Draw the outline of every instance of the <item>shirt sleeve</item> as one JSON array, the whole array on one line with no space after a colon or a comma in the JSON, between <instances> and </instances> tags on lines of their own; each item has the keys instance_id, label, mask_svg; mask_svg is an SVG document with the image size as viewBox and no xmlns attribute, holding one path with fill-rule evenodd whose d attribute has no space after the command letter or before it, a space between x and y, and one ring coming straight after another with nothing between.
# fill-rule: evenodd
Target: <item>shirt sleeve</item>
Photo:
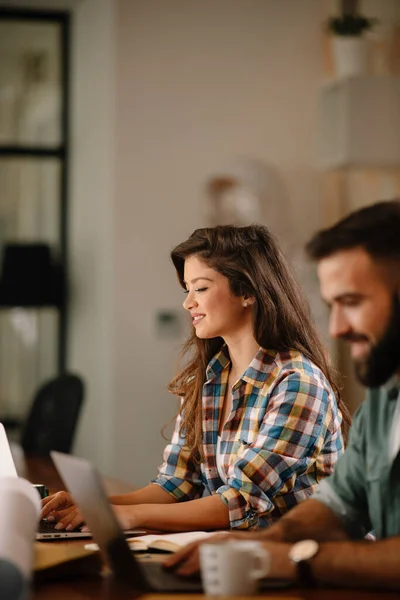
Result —
<instances>
[{"instance_id":1,"label":"shirt sleeve","mask_svg":"<svg viewBox=\"0 0 400 600\"><path fill-rule=\"evenodd\" d=\"M367 470L365 456L365 428L364 423L366 404L364 403L358 410L354 418L350 432L349 442L345 452L338 462L334 472L330 477L322 481L313 497L329 507L341 521L351 537L356 539L364 537L372 527L368 512L368 502L366 486L366 474Z\"/></svg>"},{"instance_id":2,"label":"shirt sleeve","mask_svg":"<svg viewBox=\"0 0 400 600\"><path fill-rule=\"evenodd\" d=\"M260 517L268 516L274 509L278 501L283 513L298 502L292 491L297 477L306 473L321 451L332 423L333 392L316 376L297 371L289 373L277 382L268 400L267 410L254 441L241 447L238 452L237 458L228 470L226 484L218 489L221 499L228 506L231 528L250 528L258 526ZM341 439L339 435L337 452L341 453Z\"/></svg>"},{"instance_id":3,"label":"shirt sleeve","mask_svg":"<svg viewBox=\"0 0 400 600\"><path fill-rule=\"evenodd\" d=\"M151 482L157 484L179 501L192 500L201 497L204 486L201 480L200 465L195 462L193 454L186 445L186 438L180 432L182 421L182 415L179 413L176 420L171 443L166 446L163 453L163 462L158 471L158 476Z\"/></svg>"}]
</instances>

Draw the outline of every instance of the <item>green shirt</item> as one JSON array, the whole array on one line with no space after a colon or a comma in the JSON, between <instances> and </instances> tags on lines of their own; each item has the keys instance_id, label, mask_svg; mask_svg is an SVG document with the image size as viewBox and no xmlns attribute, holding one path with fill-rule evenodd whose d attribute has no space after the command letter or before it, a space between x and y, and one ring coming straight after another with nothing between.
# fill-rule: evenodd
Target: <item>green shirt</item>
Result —
<instances>
[{"instance_id":1,"label":"green shirt","mask_svg":"<svg viewBox=\"0 0 400 600\"><path fill-rule=\"evenodd\" d=\"M356 413L350 432L348 447L338 462L333 474L321 482L314 498L329 506L341 520L351 536L355 538L361 538L372 529L377 539L400 535L400 453L398 432L400 415L398 404L400 400L398 379L385 386L368 391L367 398Z\"/></svg>"}]
</instances>

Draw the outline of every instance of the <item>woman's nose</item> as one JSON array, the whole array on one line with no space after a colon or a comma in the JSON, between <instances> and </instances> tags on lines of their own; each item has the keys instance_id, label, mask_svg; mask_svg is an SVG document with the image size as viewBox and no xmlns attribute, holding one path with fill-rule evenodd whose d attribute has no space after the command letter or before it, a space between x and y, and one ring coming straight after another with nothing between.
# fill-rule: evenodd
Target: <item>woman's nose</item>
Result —
<instances>
[{"instance_id":1,"label":"woman's nose","mask_svg":"<svg viewBox=\"0 0 400 600\"><path fill-rule=\"evenodd\" d=\"M197 303L192 293L190 291L186 296L186 297L183 303L183 307L187 310L190 310L197 305Z\"/></svg>"}]
</instances>

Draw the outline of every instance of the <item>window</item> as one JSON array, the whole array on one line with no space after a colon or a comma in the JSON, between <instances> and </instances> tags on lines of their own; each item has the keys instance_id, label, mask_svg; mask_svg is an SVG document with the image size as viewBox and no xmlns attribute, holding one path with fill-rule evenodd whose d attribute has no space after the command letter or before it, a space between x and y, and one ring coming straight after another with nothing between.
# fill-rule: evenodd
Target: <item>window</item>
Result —
<instances>
[{"instance_id":1,"label":"window","mask_svg":"<svg viewBox=\"0 0 400 600\"><path fill-rule=\"evenodd\" d=\"M3 258L0 283L0 420L20 422L24 417L37 387L46 379L54 376L65 369L66 355L67 307L63 285L55 296L51 294L38 300L24 297L24 285L30 288L44 285L43 264L39 265L38 275L33 277L31 262L15 263L8 271L8 282L5 276L5 258L10 247L29 252L44 248L51 260L51 287L55 273L65 281L67 272L68 91L69 73L69 15L65 12L45 12L0 8L0 254ZM9 286L17 286L18 290L9 298Z\"/></svg>"}]
</instances>

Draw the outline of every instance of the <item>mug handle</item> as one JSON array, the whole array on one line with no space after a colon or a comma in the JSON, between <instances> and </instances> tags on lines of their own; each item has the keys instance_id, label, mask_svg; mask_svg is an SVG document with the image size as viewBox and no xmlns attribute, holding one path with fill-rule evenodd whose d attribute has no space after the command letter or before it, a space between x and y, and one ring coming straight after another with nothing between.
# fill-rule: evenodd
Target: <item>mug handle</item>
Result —
<instances>
[{"instance_id":1,"label":"mug handle","mask_svg":"<svg viewBox=\"0 0 400 600\"><path fill-rule=\"evenodd\" d=\"M259 566L252 569L251 574L251 579L261 579L267 576L270 570L270 553L266 550L261 547L252 549L252 553L255 558L259 560Z\"/></svg>"}]
</instances>

